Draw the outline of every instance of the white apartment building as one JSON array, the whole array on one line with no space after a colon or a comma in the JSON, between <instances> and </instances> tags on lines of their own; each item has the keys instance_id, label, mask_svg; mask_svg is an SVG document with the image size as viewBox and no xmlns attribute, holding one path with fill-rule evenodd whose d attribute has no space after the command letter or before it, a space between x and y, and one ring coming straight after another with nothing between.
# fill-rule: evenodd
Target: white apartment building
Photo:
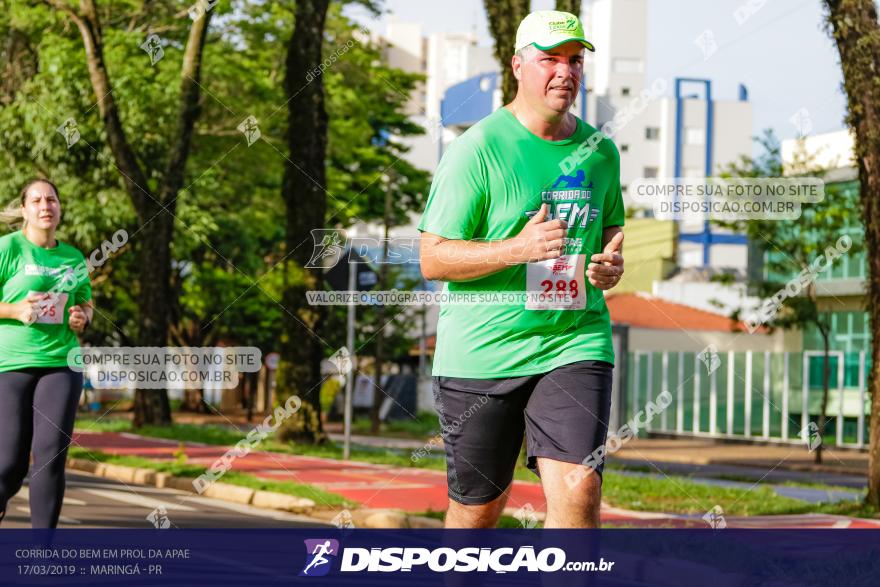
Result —
<instances>
[{"instance_id":1,"label":"white apartment building","mask_svg":"<svg viewBox=\"0 0 880 587\"><path fill-rule=\"evenodd\" d=\"M850 129L842 129L835 131L811 135L800 138L783 140L781 144L781 154L784 164L791 165L799 159L807 158L812 166L833 170L849 168L855 168L854 153L854 138Z\"/></svg>"}]
</instances>

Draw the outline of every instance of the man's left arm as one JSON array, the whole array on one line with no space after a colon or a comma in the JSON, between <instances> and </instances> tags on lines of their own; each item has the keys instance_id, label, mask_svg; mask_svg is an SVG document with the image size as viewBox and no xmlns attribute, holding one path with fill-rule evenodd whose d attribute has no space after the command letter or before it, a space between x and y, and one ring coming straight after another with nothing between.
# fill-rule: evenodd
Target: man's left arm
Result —
<instances>
[{"instance_id":1,"label":"man's left arm","mask_svg":"<svg viewBox=\"0 0 880 587\"><path fill-rule=\"evenodd\" d=\"M624 272L624 263L622 249L624 236L623 227L625 220L624 204L620 176L620 162L618 149L609 141L605 141L608 151L608 164L612 166L612 181L606 193L602 208L602 252L591 255L590 262L587 268L587 276L590 283L595 287L602 290L609 290L618 284Z\"/></svg>"}]
</instances>

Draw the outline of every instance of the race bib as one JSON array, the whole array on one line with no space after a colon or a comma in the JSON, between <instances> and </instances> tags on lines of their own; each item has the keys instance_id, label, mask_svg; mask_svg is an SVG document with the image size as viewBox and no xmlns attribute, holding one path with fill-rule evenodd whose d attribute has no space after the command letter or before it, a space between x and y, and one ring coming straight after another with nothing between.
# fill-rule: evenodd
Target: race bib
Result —
<instances>
[{"instance_id":1,"label":"race bib","mask_svg":"<svg viewBox=\"0 0 880 587\"><path fill-rule=\"evenodd\" d=\"M50 296L46 299L38 302L39 314L34 323L55 324L62 324L64 321L64 312L68 297L67 293L48 292ZM30 291L27 295L45 293L47 292Z\"/></svg>"},{"instance_id":2,"label":"race bib","mask_svg":"<svg viewBox=\"0 0 880 587\"><path fill-rule=\"evenodd\" d=\"M586 254L568 254L557 258L538 262L528 263L526 267L526 290L527 295L525 309L530 310L583 310L586 306L585 262Z\"/></svg>"}]
</instances>

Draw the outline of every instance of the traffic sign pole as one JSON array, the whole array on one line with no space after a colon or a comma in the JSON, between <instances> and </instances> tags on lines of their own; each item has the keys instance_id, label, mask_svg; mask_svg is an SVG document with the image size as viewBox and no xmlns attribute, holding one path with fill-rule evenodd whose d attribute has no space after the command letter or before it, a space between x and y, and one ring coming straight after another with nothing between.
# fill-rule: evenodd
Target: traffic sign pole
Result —
<instances>
[{"instance_id":1,"label":"traffic sign pole","mask_svg":"<svg viewBox=\"0 0 880 587\"><path fill-rule=\"evenodd\" d=\"M350 363L346 380L344 414L344 436L343 459L348 460L350 456L352 413L352 405L353 385L356 371L355 344L355 309L354 300L351 300L348 307L347 316L347 340L348 354ZM352 296L356 289L357 264L349 262L348 289Z\"/></svg>"}]
</instances>

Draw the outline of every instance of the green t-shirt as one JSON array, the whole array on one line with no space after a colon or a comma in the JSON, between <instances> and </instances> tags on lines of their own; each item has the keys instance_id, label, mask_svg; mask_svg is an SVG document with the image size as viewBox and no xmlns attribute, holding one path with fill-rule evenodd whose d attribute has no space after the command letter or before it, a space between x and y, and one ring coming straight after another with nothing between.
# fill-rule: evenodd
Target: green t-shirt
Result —
<instances>
[{"instance_id":1,"label":"green t-shirt","mask_svg":"<svg viewBox=\"0 0 880 587\"><path fill-rule=\"evenodd\" d=\"M526 292L568 295L559 299L524 300L519 303L442 304L439 319L432 375L484 379L539 374L582 359L614 362L610 320L602 291L591 285L584 275L591 255L602 251L603 228L624 225L624 209L620 183L619 153L611 140L587 141L598 131L579 119L574 135L558 142L541 139L524 127L508 109L502 107L457 138L445 153L437 169L419 229L453 240L501 240L516 236L544 201L550 205L548 219L561 218L569 223L564 257L538 263L518 264L475 280L447 283L446 291L452 295L468 292L504 292L509 298L526 298ZM586 157L588 143L597 147Z\"/></svg>"},{"instance_id":2,"label":"green t-shirt","mask_svg":"<svg viewBox=\"0 0 880 587\"><path fill-rule=\"evenodd\" d=\"M20 230L0 237L0 303L14 303L24 300L30 292L48 292L54 295L45 302L47 312L30 326L14 319L0 319L0 372L15 370L31 367L55 367L67 365L68 351L79 346L76 333L68 327L68 308L91 300L91 288L84 256L76 249L59 241L53 249L42 248L29 241Z\"/></svg>"}]
</instances>

